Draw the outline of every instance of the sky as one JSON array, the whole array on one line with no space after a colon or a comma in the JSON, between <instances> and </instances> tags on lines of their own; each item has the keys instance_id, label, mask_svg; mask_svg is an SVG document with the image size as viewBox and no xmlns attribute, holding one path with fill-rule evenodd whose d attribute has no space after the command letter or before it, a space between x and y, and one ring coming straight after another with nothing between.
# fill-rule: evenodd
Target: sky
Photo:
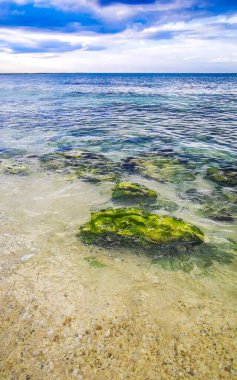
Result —
<instances>
[{"instance_id":1,"label":"sky","mask_svg":"<svg viewBox=\"0 0 237 380\"><path fill-rule=\"evenodd\" d=\"M237 0L0 0L0 73L35 72L106 72L173 73L198 72L196 73L237 72Z\"/></svg>"}]
</instances>

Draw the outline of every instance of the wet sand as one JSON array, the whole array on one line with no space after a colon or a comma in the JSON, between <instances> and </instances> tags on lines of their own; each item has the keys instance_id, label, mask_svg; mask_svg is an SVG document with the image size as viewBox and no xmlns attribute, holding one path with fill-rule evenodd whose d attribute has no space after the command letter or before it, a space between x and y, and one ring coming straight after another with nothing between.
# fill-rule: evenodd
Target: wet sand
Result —
<instances>
[{"instance_id":1,"label":"wet sand","mask_svg":"<svg viewBox=\"0 0 237 380\"><path fill-rule=\"evenodd\" d=\"M233 379L237 378L236 353L237 290L236 261L226 265L215 262L207 275L195 269L189 273L165 270L154 264L150 258L140 253L121 249L111 250L83 245L75 236L79 226L89 218L90 209L98 207L110 200L111 184L95 185L79 181L70 182L60 175L37 174L27 177L3 176L0 185L1 250L0 259L1 276L0 285L0 380L16 380L115 379L151 380L166 379ZM201 226L207 233L207 239L211 239L214 230L218 236L218 229L230 237L234 237L234 226L210 223ZM185 208L180 213L186 220L192 212ZM160 185L160 191L171 192L168 186ZM90 257L100 263L99 267L91 265Z\"/></svg>"}]
</instances>

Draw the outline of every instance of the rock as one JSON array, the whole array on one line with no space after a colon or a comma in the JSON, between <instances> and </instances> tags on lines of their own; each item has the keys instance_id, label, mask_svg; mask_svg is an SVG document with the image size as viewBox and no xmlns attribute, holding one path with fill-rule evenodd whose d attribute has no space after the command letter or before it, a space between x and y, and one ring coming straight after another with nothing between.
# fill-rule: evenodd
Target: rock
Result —
<instances>
[{"instance_id":1,"label":"rock","mask_svg":"<svg viewBox=\"0 0 237 380\"><path fill-rule=\"evenodd\" d=\"M21 261L27 261L33 257L34 256L36 255L34 254L27 254L21 257Z\"/></svg>"},{"instance_id":2,"label":"rock","mask_svg":"<svg viewBox=\"0 0 237 380\"><path fill-rule=\"evenodd\" d=\"M173 157L169 157L157 154L151 153L150 154L146 154L140 157L133 158L124 160L122 167L128 170L139 174L147 178L153 179L162 182L173 182L178 183L184 181L191 181L195 179L195 177L190 169L185 166L178 158Z\"/></svg>"},{"instance_id":3,"label":"rock","mask_svg":"<svg viewBox=\"0 0 237 380\"><path fill-rule=\"evenodd\" d=\"M235 167L231 167L221 168L211 167L213 168L208 168L206 174L205 178L209 179L217 184L222 186L233 187L237 186L237 168Z\"/></svg>"},{"instance_id":4,"label":"rock","mask_svg":"<svg viewBox=\"0 0 237 380\"><path fill-rule=\"evenodd\" d=\"M28 175L29 173L29 167L24 165L19 165L13 164L11 165L5 166L2 171L4 173L2 174L15 175L22 175L20 176Z\"/></svg>"},{"instance_id":5,"label":"rock","mask_svg":"<svg viewBox=\"0 0 237 380\"><path fill-rule=\"evenodd\" d=\"M223 190L220 192L213 192L213 195L217 197L223 201L228 203L234 206L237 205L237 190L225 188L220 190Z\"/></svg>"},{"instance_id":6,"label":"rock","mask_svg":"<svg viewBox=\"0 0 237 380\"><path fill-rule=\"evenodd\" d=\"M64 168L67 166L67 162L66 160L61 154L57 153L48 153L50 154L45 154L40 157L41 166L42 166L44 170L50 170L54 171L55 170L59 170Z\"/></svg>"},{"instance_id":7,"label":"rock","mask_svg":"<svg viewBox=\"0 0 237 380\"><path fill-rule=\"evenodd\" d=\"M112 190L112 199L118 201L131 201L136 202L141 201L147 203L153 203L156 199L158 194L153 190L152 190L145 186L136 183L126 182L121 182L116 184Z\"/></svg>"},{"instance_id":8,"label":"rock","mask_svg":"<svg viewBox=\"0 0 237 380\"><path fill-rule=\"evenodd\" d=\"M210 198L211 197L207 194L203 192L197 190L193 188L192 188L183 193L180 193L179 196L182 199L186 199L190 201L195 203L199 203L201 204L207 202Z\"/></svg>"},{"instance_id":9,"label":"rock","mask_svg":"<svg viewBox=\"0 0 237 380\"><path fill-rule=\"evenodd\" d=\"M122 168L126 170L130 173L134 173L136 169L136 167L138 163L137 159L133 157L126 157L128 158L124 159L121 165Z\"/></svg>"},{"instance_id":10,"label":"rock","mask_svg":"<svg viewBox=\"0 0 237 380\"><path fill-rule=\"evenodd\" d=\"M42 167L46 170L55 170L67 173L75 174L75 176L82 179L86 181L97 183L97 182L108 181L114 182L120 180L121 171L120 164L110 160L103 155L94 153L77 151L71 151L64 153L52 153L42 156L41 157L41 163Z\"/></svg>"},{"instance_id":11,"label":"rock","mask_svg":"<svg viewBox=\"0 0 237 380\"><path fill-rule=\"evenodd\" d=\"M169 212L173 212L177 211L180 207L177 203L168 199L159 197L157 203L154 205L154 209L163 209Z\"/></svg>"},{"instance_id":12,"label":"rock","mask_svg":"<svg viewBox=\"0 0 237 380\"><path fill-rule=\"evenodd\" d=\"M200 216L214 220L219 221L225 221L232 222L234 219L230 205L216 202L217 203L210 204L212 203L207 204L201 209L198 212Z\"/></svg>"},{"instance_id":13,"label":"rock","mask_svg":"<svg viewBox=\"0 0 237 380\"><path fill-rule=\"evenodd\" d=\"M192 246L203 243L204 235L199 228L174 217L164 216L149 213L137 208L119 208L117 209L111 209L103 210L99 212L95 212L91 214L91 220L81 227L77 236L86 244L95 244L105 246L119 245L140 248L147 250L152 249L167 249L172 248L173 252L180 249L186 249Z\"/></svg>"},{"instance_id":14,"label":"rock","mask_svg":"<svg viewBox=\"0 0 237 380\"><path fill-rule=\"evenodd\" d=\"M227 221L232 222L237 216L237 195L235 191L227 189L218 189L213 191L209 197L207 197L206 202L203 203L202 208L198 210L198 214L206 218L209 218L218 221Z\"/></svg>"}]
</instances>

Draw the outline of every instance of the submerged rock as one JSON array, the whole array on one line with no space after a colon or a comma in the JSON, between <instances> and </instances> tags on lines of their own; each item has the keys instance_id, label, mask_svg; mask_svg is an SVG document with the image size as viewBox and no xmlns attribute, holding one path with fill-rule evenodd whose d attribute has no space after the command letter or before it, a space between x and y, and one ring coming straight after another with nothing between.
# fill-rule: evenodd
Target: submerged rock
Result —
<instances>
[{"instance_id":1,"label":"submerged rock","mask_svg":"<svg viewBox=\"0 0 237 380\"><path fill-rule=\"evenodd\" d=\"M210 197L208 194L197 190L193 188L192 188L183 193L182 192L178 194L181 199L189 200L190 201L195 203L199 203L201 204L206 202L209 201Z\"/></svg>"},{"instance_id":2,"label":"submerged rock","mask_svg":"<svg viewBox=\"0 0 237 380\"><path fill-rule=\"evenodd\" d=\"M204 235L199 228L174 217L164 216L149 213L137 208L120 208L116 209L109 209L98 212L91 213L91 220L83 225L80 229L78 235L83 242L89 244L95 244L107 246L120 245L148 249L167 249L172 248L172 251L180 250L202 243L204 239Z\"/></svg>"},{"instance_id":3,"label":"submerged rock","mask_svg":"<svg viewBox=\"0 0 237 380\"><path fill-rule=\"evenodd\" d=\"M223 189L223 190L220 194L219 192L219 197L224 200L224 201L229 203L233 205L233 206L237 205L237 190L231 189Z\"/></svg>"},{"instance_id":4,"label":"submerged rock","mask_svg":"<svg viewBox=\"0 0 237 380\"><path fill-rule=\"evenodd\" d=\"M19 175L23 176L25 175L29 175L29 167L24 165L18 165L12 164L14 165L7 165L2 169L2 173L4 174L13 175Z\"/></svg>"},{"instance_id":5,"label":"submerged rock","mask_svg":"<svg viewBox=\"0 0 237 380\"><path fill-rule=\"evenodd\" d=\"M177 158L154 154L147 154L140 157L130 158L125 159L122 164L122 167L130 172L137 173L145 177L161 182L174 182L176 183L184 181L191 181L195 179L195 177L191 170L187 167L186 167L184 162L182 162Z\"/></svg>"},{"instance_id":6,"label":"submerged rock","mask_svg":"<svg viewBox=\"0 0 237 380\"><path fill-rule=\"evenodd\" d=\"M235 191L232 191L221 189L223 191L217 190L213 191L207 198L205 202L202 203L202 208L198 210L198 214L203 217L218 221L226 221L230 222L234 221L237 217L237 195Z\"/></svg>"},{"instance_id":7,"label":"submerged rock","mask_svg":"<svg viewBox=\"0 0 237 380\"><path fill-rule=\"evenodd\" d=\"M159 209L157 210L163 209L169 212L174 212L176 211L181 207L175 202L165 198L159 197L155 205L154 204L154 209Z\"/></svg>"},{"instance_id":8,"label":"submerged rock","mask_svg":"<svg viewBox=\"0 0 237 380\"><path fill-rule=\"evenodd\" d=\"M116 184L112 190L112 199L118 201L126 201L137 202L141 201L144 203L153 203L157 199L157 195L158 195L155 191L150 189L146 186L135 183L127 182L121 182Z\"/></svg>"},{"instance_id":9,"label":"submerged rock","mask_svg":"<svg viewBox=\"0 0 237 380\"><path fill-rule=\"evenodd\" d=\"M233 187L237 186L237 168L235 167L219 168L213 167L207 169L206 175L205 177L210 180L221 186Z\"/></svg>"},{"instance_id":10,"label":"submerged rock","mask_svg":"<svg viewBox=\"0 0 237 380\"><path fill-rule=\"evenodd\" d=\"M40 157L41 166L42 166L44 170L55 171L59 170L59 171L67 166L67 162L66 160L61 154L57 153L48 153L50 154L45 154Z\"/></svg>"},{"instance_id":11,"label":"submerged rock","mask_svg":"<svg viewBox=\"0 0 237 380\"><path fill-rule=\"evenodd\" d=\"M199 215L203 217L218 221L226 221L231 222L234 220L233 211L232 207L230 205L217 202L216 203L212 203L206 204L203 208L198 211Z\"/></svg>"},{"instance_id":12,"label":"submerged rock","mask_svg":"<svg viewBox=\"0 0 237 380\"><path fill-rule=\"evenodd\" d=\"M111 181L112 182L120 180L121 170L120 165L117 163L100 154L92 153L88 152L74 151L69 151L64 153L52 153L41 156L41 163L42 167L46 170L55 170L64 173L68 173L73 174L77 177L82 179L86 181L93 182Z\"/></svg>"},{"instance_id":13,"label":"submerged rock","mask_svg":"<svg viewBox=\"0 0 237 380\"><path fill-rule=\"evenodd\" d=\"M83 152L77 166L76 173L78 177L88 181L95 182L101 182L105 181L114 182L119 180L121 175L121 170L119 164L109 159L104 156L99 154L87 153Z\"/></svg>"}]
</instances>

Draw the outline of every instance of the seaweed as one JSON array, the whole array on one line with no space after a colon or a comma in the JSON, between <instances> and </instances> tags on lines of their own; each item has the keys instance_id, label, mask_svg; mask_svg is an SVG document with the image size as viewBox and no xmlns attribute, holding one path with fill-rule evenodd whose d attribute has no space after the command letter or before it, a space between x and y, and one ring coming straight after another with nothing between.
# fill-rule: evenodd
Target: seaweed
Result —
<instances>
[{"instance_id":1,"label":"seaweed","mask_svg":"<svg viewBox=\"0 0 237 380\"><path fill-rule=\"evenodd\" d=\"M98 260L93 256L88 256L90 257L84 257L84 260L88 262L90 267L97 268L102 268L106 267L106 265L100 261Z\"/></svg>"},{"instance_id":2,"label":"seaweed","mask_svg":"<svg viewBox=\"0 0 237 380\"><path fill-rule=\"evenodd\" d=\"M156 265L165 270L172 271L181 271L189 273L196 267L202 272L207 274L212 267L215 262L223 265L227 265L232 263L235 258L237 244L230 241L226 243L216 244L205 243L192 249L189 254L185 253L175 255L168 255L152 259L152 265Z\"/></svg>"},{"instance_id":3,"label":"seaweed","mask_svg":"<svg viewBox=\"0 0 237 380\"><path fill-rule=\"evenodd\" d=\"M80 229L77 236L86 244L96 244L106 246L120 245L125 246L142 248L144 250L160 249L166 251L172 250L172 252L187 249L197 244L201 244L204 240L204 236L201 230L197 227L180 219L168 216L162 216L155 214L149 213L137 208L119 208L115 209L108 209L91 213L91 220L83 225Z\"/></svg>"}]
</instances>

